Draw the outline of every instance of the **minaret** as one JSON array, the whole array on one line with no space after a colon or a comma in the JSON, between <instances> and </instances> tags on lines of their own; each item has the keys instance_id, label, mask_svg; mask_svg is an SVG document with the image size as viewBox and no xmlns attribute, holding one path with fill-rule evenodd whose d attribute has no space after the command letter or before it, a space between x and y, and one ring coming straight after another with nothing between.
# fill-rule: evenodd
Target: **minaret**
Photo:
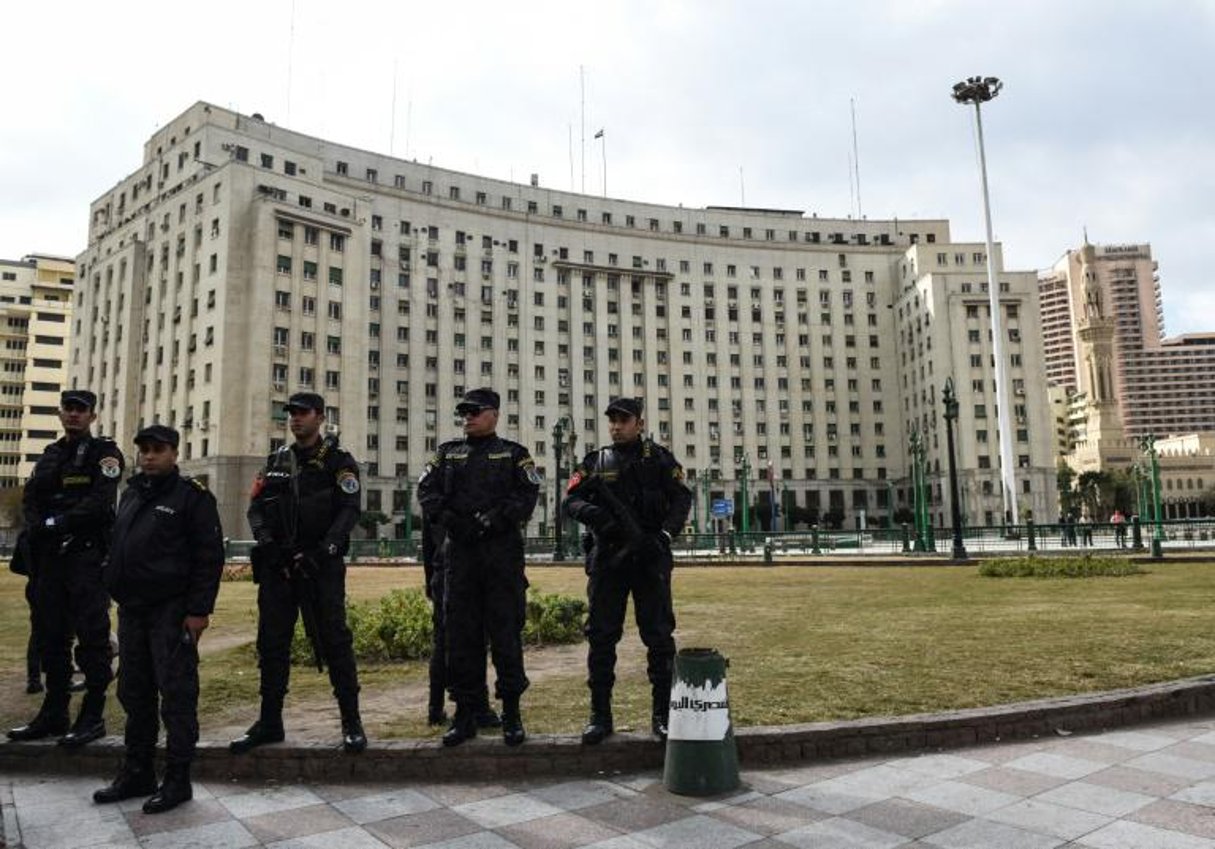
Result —
<instances>
[{"instance_id":1,"label":"minaret","mask_svg":"<svg viewBox=\"0 0 1215 849\"><path fill-rule=\"evenodd\" d=\"M1116 316L1107 315L1104 305L1108 302L1096 272L1094 247L1088 243L1086 234L1085 243L1078 254L1082 302L1076 307L1079 370L1078 383L1087 398L1086 438L1076 448L1077 464L1081 470L1100 469L1102 449L1107 451L1119 445L1125 437L1114 377Z\"/></svg>"}]
</instances>

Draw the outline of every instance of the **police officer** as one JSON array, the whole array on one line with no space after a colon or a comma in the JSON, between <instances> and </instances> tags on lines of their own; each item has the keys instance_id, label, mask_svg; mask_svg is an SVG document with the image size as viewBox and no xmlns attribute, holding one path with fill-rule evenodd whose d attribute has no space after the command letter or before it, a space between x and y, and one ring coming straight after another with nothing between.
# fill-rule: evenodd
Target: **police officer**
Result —
<instances>
[{"instance_id":1,"label":"police officer","mask_svg":"<svg viewBox=\"0 0 1215 849\"><path fill-rule=\"evenodd\" d=\"M484 654L487 635L496 672L495 695L502 702L502 733L507 746L521 745L526 736L520 713L520 697L529 684L524 671L522 644L527 582L524 572L522 525L529 519L537 501L540 479L526 447L496 435L500 398L492 389L471 389L457 406L466 438L443 443L419 480L418 495L426 520L442 528L445 535L442 551L446 580L444 603L447 644L449 687L457 708L452 724L442 739L445 746L456 746L477 734L476 712L484 679Z\"/></svg>"},{"instance_id":2,"label":"police officer","mask_svg":"<svg viewBox=\"0 0 1215 849\"><path fill-rule=\"evenodd\" d=\"M429 691L427 721L432 726L442 725L449 720L444 709L447 685L446 628L443 607L446 583L446 575L440 554L446 534L442 528L430 522L424 522L422 537L422 556L424 571L426 596L432 602L432 650L429 662ZM501 728L501 718L488 704L488 690L484 683L485 675L485 655L482 651L481 695L476 714L476 726L481 729Z\"/></svg>"},{"instance_id":3,"label":"police officer","mask_svg":"<svg viewBox=\"0 0 1215 849\"><path fill-rule=\"evenodd\" d=\"M110 552L104 571L105 584L119 606L119 698L126 712L125 760L111 785L94 793L94 802L107 803L150 794L142 809L149 814L165 812L192 798L190 767L198 737L197 707L199 690L197 641L207 627L218 591L224 557L223 538L215 497L199 481L180 475L177 465L179 433L170 427L156 424L141 429L135 438L140 472L131 478L119 504ZM166 768L163 781L158 790L152 761L159 729L158 708L166 729Z\"/></svg>"},{"instance_id":4,"label":"police officer","mask_svg":"<svg viewBox=\"0 0 1215 849\"><path fill-rule=\"evenodd\" d=\"M89 390L73 389L61 393L59 416L65 435L45 449L25 487L23 502L25 523L30 541L37 628L46 690L42 705L31 723L7 732L11 740L34 740L61 734L60 745L76 748L105 735L104 712L107 687L112 677L109 608L109 598L102 583L101 568L114 516L117 487L125 465L122 454L112 439L93 436L90 429L96 417L96 395ZM76 639L76 664L84 671L86 689L77 719L69 731L69 691L72 667L71 648L73 634Z\"/></svg>"},{"instance_id":5,"label":"police officer","mask_svg":"<svg viewBox=\"0 0 1215 849\"><path fill-rule=\"evenodd\" d=\"M343 749L361 753L367 745L359 710L359 690L352 635L345 618L345 552L360 513L360 478L356 460L339 446L336 436L320 436L326 404L319 394L304 392L292 395L285 406L294 443L272 453L254 483L247 515L257 544L253 553L254 578L259 584L258 600L259 618L257 645L261 682L261 715L245 734L230 744L231 752L241 754L257 746L284 740L282 710L288 684L291 646L297 616L302 614L315 650L323 657L340 711Z\"/></svg>"},{"instance_id":6,"label":"police officer","mask_svg":"<svg viewBox=\"0 0 1215 849\"><path fill-rule=\"evenodd\" d=\"M632 594L640 636L647 649L647 671L652 697L651 731L661 740L666 739L673 658L675 621L671 593L671 540L682 530L691 506L691 492L685 484L683 469L669 450L644 437L641 400L620 397L610 402L606 410L612 444L587 455L571 475L563 508L569 516L590 528L595 538L589 557L588 601L589 613L585 631L588 641L588 683L591 693L591 714L582 736L583 744L598 744L614 731L611 697L615 676L616 646L621 637L628 598Z\"/></svg>"}]
</instances>

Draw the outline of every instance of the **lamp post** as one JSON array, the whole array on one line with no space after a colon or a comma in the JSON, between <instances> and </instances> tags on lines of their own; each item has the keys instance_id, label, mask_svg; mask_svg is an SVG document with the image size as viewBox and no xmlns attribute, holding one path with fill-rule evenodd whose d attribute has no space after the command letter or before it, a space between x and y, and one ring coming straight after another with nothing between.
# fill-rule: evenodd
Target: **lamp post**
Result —
<instances>
[{"instance_id":1,"label":"lamp post","mask_svg":"<svg viewBox=\"0 0 1215 849\"><path fill-rule=\"evenodd\" d=\"M412 552L413 541L412 506L412 487L410 479L407 477L404 482L404 495L405 517L404 521L405 529L406 551Z\"/></svg>"},{"instance_id":2,"label":"lamp post","mask_svg":"<svg viewBox=\"0 0 1215 849\"><path fill-rule=\"evenodd\" d=\"M959 411L959 403L955 395L952 378L948 377L945 383L942 397L945 409L944 416L946 425L951 505L951 519L953 527L952 560L963 561L968 559L962 532L954 436L954 427Z\"/></svg>"},{"instance_id":3,"label":"lamp post","mask_svg":"<svg viewBox=\"0 0 1215 849\"><path fill-rule=\"evenodd\" d=\"M912 459L912 476L913 502L916 533L913 550L917 552L924 552L926 539L923 520L924 508L923 502L921 461L922 453L922 441L918 423L913 423L910 439L910 448Z\"/></svg>"},{"instance_id":4,"label":"lamp post","mask_svg":"<svg viewBox=\"0 0 1215 849\"><path fill-rule=\"evenodd\" d=\"M1155 434L1150 434L1141 438L1141 446L1149 461L1149 471L1151 478L1151 485L1154 527L1150 549L1150 558L1155 559L1163 559L1162 546L1163 538L1160 493L1160 477L1158 455L1155 445L1156 439Z\"/></svg>"},{"instance_id":5,"label":"lamp post","mask_svg":"<svg viewBox=\"0 0 1215 849\"><path fill-rule=\"evenodd\" d=\"M736 456L736 461L740 471L740 494L742 502L741 521L741 532L745 535L750 532L750 512L748 486L751 467L748 458L744 452L740 450Z\"/></svg>"},{"instance_id":6,"label":"lamp post","mask_svg":"<svg viewBox=\"0 0 1215 849\"><path fill-rule=\"evenodd\" d=\"M573 424L565 417L561 417L555 422L552 434L555 460L554 480L553 523L555 538L553 557L554 562L564 561L567 556L563 531L563 520L561 508L562 466L562 458L565 448L565 436L567 428L572 434Z\"/></svg>"},{"instance_id":7,"label":"lamp post","mask_svg":"<svg viewBox=\"0 0 1215 849\"><path fill-rule=\"evenodd\" d=\"M994 99L1002 89L1003 84L998 78L974 76L953 85L952 95L956 102L974 106L980 164L980 171L986 233L986 258L995 376L1000 462L1001 485L1006 526L1018 521L1014 471L1008 382L1008 365L1005 359L998 284L996 280L994 262L994 247L981 112L981 104Z\"/></svg>"}]
</instances>

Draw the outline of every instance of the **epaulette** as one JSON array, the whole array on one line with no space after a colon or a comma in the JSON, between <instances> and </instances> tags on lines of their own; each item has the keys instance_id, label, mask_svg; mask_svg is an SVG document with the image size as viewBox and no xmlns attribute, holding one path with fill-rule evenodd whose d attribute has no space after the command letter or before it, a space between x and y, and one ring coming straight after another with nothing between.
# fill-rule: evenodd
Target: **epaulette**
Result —
<instances>
[{"instance_id":1,"label":"epaulette","mask_svg":"<svg viewBox=\"0 0 1215 849\"><path fill-rule=\"evenodd\" d=\"M184 475L180 478L200 491L205 492L209 491L206 485L198 479L190 476Z\"/></svg>"}]
</instances>

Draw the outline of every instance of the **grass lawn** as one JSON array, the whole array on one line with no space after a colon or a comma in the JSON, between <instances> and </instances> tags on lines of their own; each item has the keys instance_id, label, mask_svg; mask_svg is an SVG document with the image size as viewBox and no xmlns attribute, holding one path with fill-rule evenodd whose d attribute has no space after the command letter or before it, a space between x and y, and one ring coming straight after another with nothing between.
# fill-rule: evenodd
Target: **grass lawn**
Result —
<instances>
[{"instance_id":1,"label":"grass lawn","mask_svg":"<svg viewBox=\"0 0 1215 849\"><path fill-rule=\"evenodd\" d=\"M908 713L984 705L1136 685L1215 671L1215 563L1166 563L1149 565L1147 575L1118 578L1074 579L991 579L979 577L975 567L688 568L676 570L675 595L679 645L716 647L728 657L733 720L742 725L775 724ZM256 715L257 671L251 644L255 633L254 586L248 582L223 583L214 627L203 637L202 732L248 723ZM566 647L529 652L528 663L533 685L524 700L525 718L532 731L571 733L580 728L587 711L583 648ZM365 704L381 704L368 728L377 736L426 736L433 733L421 723L425 670L421 663L361 667ZM38 699L24 695L24 650L27 624L21 579L4 572L0 584L0 723L6 727L29 719ZM622 642L616 699L618 724L645 728L649 700L642 649L634 633ZM351 569L348 587L354 598L372 598L392 588L421 586L421 569ZM332 710L327 679L306 668L294 668L289 703ZM544 591L582 594L586 580L579 569L532 568L531 584ZM111 732L121 729L121 711L111 699Z\"/></svg>"}]
</instances>

